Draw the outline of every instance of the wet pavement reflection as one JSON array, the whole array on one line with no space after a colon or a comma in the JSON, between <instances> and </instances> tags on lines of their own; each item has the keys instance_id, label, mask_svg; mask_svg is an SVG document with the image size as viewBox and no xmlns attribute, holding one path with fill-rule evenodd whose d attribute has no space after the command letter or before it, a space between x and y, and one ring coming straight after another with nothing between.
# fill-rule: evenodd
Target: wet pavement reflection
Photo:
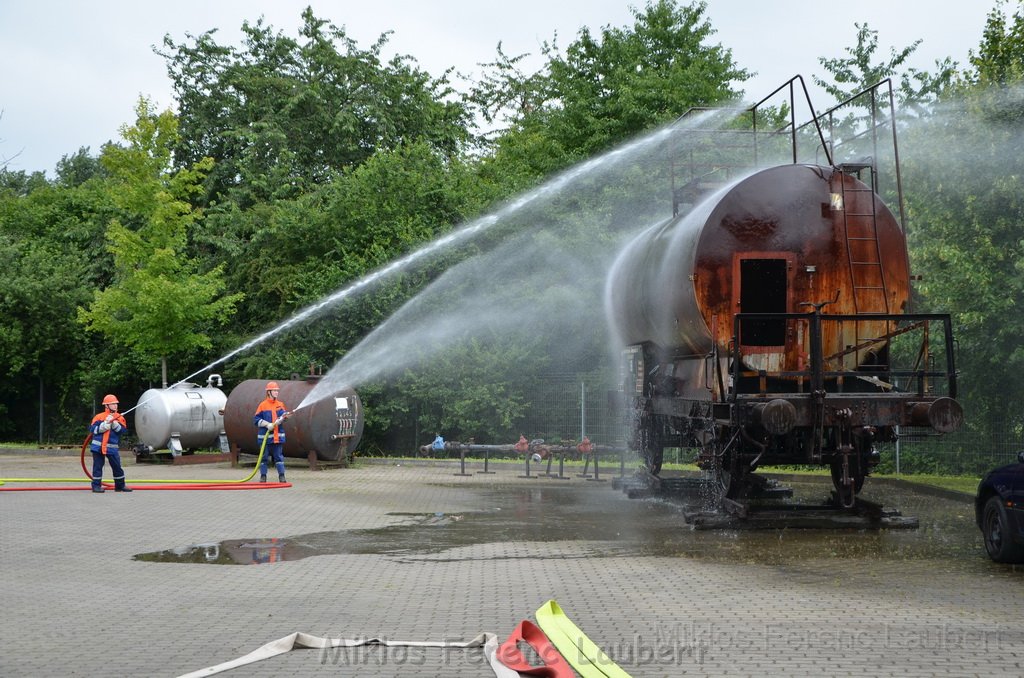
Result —
<instances>
[{"instance_id":1,"label":"wet pavement reflection","mask_svg":"<svg viewBox=\"0 0 1024 678\"><path fill-rule=\"evenodd\" d=\"M939 561L945 570L990 572L992 565L985 556L970 500L939 497L911 488L869 481L862 497L918 519L917 529L885 529L858 527L839 529L742 529L742 523L728 529L695 530L685 523L683 514L692 509L680 498L630 499L609 484L532 481L463 488L476 494L480 510L451 512L441 505L435 513L392 513L393 524L375 529L343 529L305 534L242 538L213 543L198 543L134 556L140 561L216 564L267 564L329 554L381 554L401 560L467 560L515 556L504 550L498 557L463 548L484 544L516 544L566 542L569 548L531 550L528 557L543 558L646 556L681 557L720 562L751 563L780 566L807 560L852 559L879 562ZM790 504L821 504L830 490L829 480L818 477L805 480L786 479L783 484L794 489Z\"/></svg>"}]
</instances>

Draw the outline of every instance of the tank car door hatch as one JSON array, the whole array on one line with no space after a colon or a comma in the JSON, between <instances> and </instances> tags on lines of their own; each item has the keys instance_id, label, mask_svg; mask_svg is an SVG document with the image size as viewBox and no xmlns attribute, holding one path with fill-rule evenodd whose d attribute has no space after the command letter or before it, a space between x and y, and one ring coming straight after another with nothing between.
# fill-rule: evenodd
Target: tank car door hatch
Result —
<instances>
[{"instance_id":1,"label":"tank car door hatch","mask_svg":"<svg viewBox=\"0 0 1024 678\"><path fill-rule=\"evenodd\" d=\"M733 261L733 306L736 313L751 313L782 314L792 312L793 302L793 280L795 268L795 254L786 252L736 252ZM785 350L788 329L787 320L783 318L747 319L742 323L739 344L746 361L752 368L770 371L780 371L784 368Z\"/></svg>"}]
</instances>

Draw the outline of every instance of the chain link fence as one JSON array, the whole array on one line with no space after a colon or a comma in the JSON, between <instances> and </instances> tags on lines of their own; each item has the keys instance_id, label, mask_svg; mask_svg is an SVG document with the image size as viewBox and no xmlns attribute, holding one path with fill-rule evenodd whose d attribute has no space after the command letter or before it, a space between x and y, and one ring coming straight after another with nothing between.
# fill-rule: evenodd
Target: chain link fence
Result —
<instances>
[{"instance_id":1,"label":"chain link fence","mask_svg":"<svg viewBox=\"0 0 1024 678\"><path fill-rule=\"evenodd\" d=\"M877 445L882 460L875 473L895 474L980 475L995 467L1016 461L1018 452L1024 450L1024 426L1020 423L1007 423L1005 429L988 433L974 431L968 426L952 434L940 435L928 428L902 428L896 442L884 442ZM614 386L608 383L584 381L570 377L552 376L539 383L531 405L524 413L520 430L509 432L511 442L521 434L530 439L540 438L548 441L579 441L585 433L593 443L623 447L625 436L623 414L609 398ZM665 463L693 463L696 458L696 449L666 448Z\"/></svg>"},{"instance_id":2,"label":"chain link fence","mask_svg":"<svg viewBox=\"0 0 1024 678\"><path fill-rule=\"evenodd\" d=\"M603 382L582 380L575 378L554 376L542 380L536 384L536 392L520 423L521 430L514 432L514 441L520 433L530 439L540 438L548 442L557 441L580 441L586 435L593 443L619 447L625 443L621 412L615 411L609 404L609 393L612 389L611 385Z\"/></svg>"},{"instance_id":3,"label":"chain link fence","mask_svg":"<svg viewBox=\"0 0 1024 678\"><path fill-rule=\"evenodd\" d=\"M1016 461L1017 453L1024 449L1024 434L1020 425L1008 425L1005 430L982 433L973 431L968 427L954 433L940 435L929 429L901 429L897 441L880 444L878 448L882 457L877 473L959 475L982 475L992 468Z\"/></svg>"}]
</instances>

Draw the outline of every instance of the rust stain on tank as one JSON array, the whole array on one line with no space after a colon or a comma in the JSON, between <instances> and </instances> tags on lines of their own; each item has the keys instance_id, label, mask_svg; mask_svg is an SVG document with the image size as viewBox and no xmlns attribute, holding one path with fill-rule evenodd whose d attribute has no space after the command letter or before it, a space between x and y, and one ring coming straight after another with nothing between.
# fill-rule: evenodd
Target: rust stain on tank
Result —
<instances>
[{"instance_id":1,"label":"rust stain on tank","mask_svg":"<svg viewBox=\"0 0 1024 678\"><path fill-rule=\"evenodd\" d=\"M735 312L810 312L810 304L830 302L821 309L826 315L905 311L909 295L909 273L905 238L893 214L864 182L833 168L805 165L785 165L760 171L716 195L714 203L663 224L637 238L610 275L612 316L627 343L651 342L666 347L698 352L707 350L713 341L724 349L732 339ZM785 308L759 309L742 308L740 258L778 262L775 275L780 282L785 275ZM864 340L839 329L825 337L827 353ZM798 330L791 322L786 328L786 366L795 368L806 348L789 344ZM868 328L881 334L885 328Z\"/></svg>"},{"instance_id":2,"label":"rust stain on tank","mask_svg":"<svg viewBox=\"0 0 1024 678\"><path fill-rule=\"evenodd\" d=\"M737 241L763 242L773 235L778 227L778 221L774 219L768 219L751 216L736 217L728 214L721 222L722 227L731 234Z\"/></svg>"}]
</instances>

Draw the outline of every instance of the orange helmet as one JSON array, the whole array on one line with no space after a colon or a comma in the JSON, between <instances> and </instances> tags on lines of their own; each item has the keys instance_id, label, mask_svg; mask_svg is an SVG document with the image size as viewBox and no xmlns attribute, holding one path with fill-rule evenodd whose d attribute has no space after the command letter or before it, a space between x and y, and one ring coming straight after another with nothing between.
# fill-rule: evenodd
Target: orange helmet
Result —
<instances>
[{"instance_id":1,"label":"orange helmet","mask_svg":"<svg viewBox=\"0 0 1024 678\"><path fill-rule=\"evenodd\" d=\"M265 390L269 391L272 390L279 390L279 384L275 381L271 381L266 384Z\"/></svg>"},{"instance_id":2,"label":"orange helmet","mask_svg":"<svg viewBox=\"0 0 1024 678\"><path fill-rule=\"evenodd\" d=\"M104 396L102 400L102 405L118 404L119 402L116 396L112 394L109 394Z\"/></svg>"}]
</instances>

